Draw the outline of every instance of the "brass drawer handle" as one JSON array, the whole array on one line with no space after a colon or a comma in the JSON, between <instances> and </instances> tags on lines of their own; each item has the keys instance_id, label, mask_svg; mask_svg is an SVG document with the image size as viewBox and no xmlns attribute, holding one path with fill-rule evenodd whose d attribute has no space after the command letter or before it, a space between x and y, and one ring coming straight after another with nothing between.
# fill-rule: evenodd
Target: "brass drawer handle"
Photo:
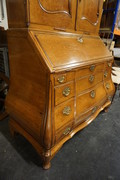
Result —
<instances>
[{"instance_id":1,"label":"brass drawer handle","mask_svg":"<svg viewBox=\"0 0 120 180\"><path fill-rule=\"evenodd\" d=\"M68 87L63 90L63 94L65 97L69 96L71 91L69 87Z\"/></svg>"},{"instance_id":2,"label":"brass drawer handle","mask_svg":"<svg viewBox=\"0 0 120 180\"><path fill-rule=\"evenodd\" d=\"M108 67L111 67L112 65L112 63L110 62L108 62Z\"/></svg>"},{"instance_id":3,"label":"brass drawer handle","mask_svg":"<svg viewBox=\"0 0 120 180\"><path fill-rule=\"evenodd\" d=\"M62 76L58 78L58 82L60 83L64 83L65 79L65 76Z\"/></svg>"},{"instance_id":4,"label":"brass drawer handle","mask_svg":"<svg viewBox=\"0 0 120 180\"><path fill-rule=\"evenodd\" d=\"M95 67L95 65L91 65L90 67L90 71L94 71Z\"/></svg>"},{"instance_id":5,"label":"brass drawer handle","mask_svg":"<svg viewBox=\"0 0 120 180\"><path fill-rule=\"evenodd\" d=\"M90 94L91 98L95 98L96 93L95 93L94 89L93 92L92 90Z\"/></svg>"},{"instance_id":6,"label":"brass drawer handle","mask_svg":"<svg viewBox=\"0 0 120 180\"><path fill-rule=\"evenodd\" d=\"M78 40L78 42L83 43L84 41L82 37L80 37L76 40Z\"/></svg>"},{"instance_id":7,"label":"brass drawer handle","mask_svg":"<svg viewBox=\"0 0 120 180\"><path fill-rule=\"evenodd\" d=\"M94 81L95 77L96 76L91 75L89 78L89 82L93 83L92 82Z\"/></svg>"},{"instance_id":8,"label":"brass drawer handle","mask_svg":"<svg viewBox=\"0 0 120 180\"><path fill-rule=\"evenodd\" d=\"M71 128L69 127L67 128L66 129L63 134L64 135L68 135L70 132Z\"/></svg>"},{"instance_id":9,"label":"brass drawer handle","mask_svg":"<svg viewBox=\"0 0 120 180\"><path fill-rule=\"evenodd\" d=\"M67 115L66 116L70 115L71 110L70 106L68 106L64 108L63 111L63 115Z\"/></svg>"},{"instance_id":10,"label":"brass drawer handle","mask_svg":"<svg viewBox=\"0 0 120 180\"><path fill-rule=\"evenodd\" d=\"M106 70L104 73L104 74L105 79L108 75L108 72Z\"/></svg>"},{"instance_id":11,"label":"brass drawer handle","mask_svg":"<svg viewBox=\"0 0 120 180\"><path fill-rule=\"evenodd\" d=\"M108 83L106 83L106 88L109 89L110 89L110 84Z\"/></svg>"},{"instance_id":12,"label":"brass drawer handle","mask_svg":"<svg viewBox=\"0 0 120 180\"><path fill-rule=\"evenodd\" d=\"M94 107L92 111L92 115L93 114L96 112L97 108L98 107Z\"/></svg>"},{"instance_id":13,"label":"brass drawer handle","mask_svg":"<svg viewBox=\"0 0 120 180\"><path fill-rule=\"evenodd\" d=\"M108 100L111 101L112 101L112 96L108 96Z\"/></svg>"}]
</instances>

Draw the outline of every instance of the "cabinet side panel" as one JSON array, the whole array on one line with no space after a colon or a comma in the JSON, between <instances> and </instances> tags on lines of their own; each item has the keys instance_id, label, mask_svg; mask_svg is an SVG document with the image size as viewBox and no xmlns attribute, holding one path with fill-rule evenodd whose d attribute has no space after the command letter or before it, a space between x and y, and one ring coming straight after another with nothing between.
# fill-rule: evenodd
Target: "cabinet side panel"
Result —
<instances>
[{"instance_id":1,"label":"cabinet side panel","mask_svg":"<svg viewBox=\"0 0 120 180\"><path fill-rule=\"evenodd\" d=\"M9 0L5 1L7 2L7 8L8 20L9 28L22 28L27 26L27 0Z\"/></svg>"},{"instance_id":2,"label":"cabinet side panel","mask_svg":"<svg viewBox=\"0 0 120 180\"><path fill-rule=\"evenodd\" d=\"M10 69L10 87L6 101L6 106L7 110L12 118L13 118L29 133L35 138L39 139L41 135L41 129L42 123L44 119L46 111L46 105L48 90L48 85L49 77L47 72L41 63L40 59L35 52L28 37L28 33L24 31L17 32L15 31L10 31L12 32L8 32L8 45L9 49Z\"/></svg>"}]
</instances>

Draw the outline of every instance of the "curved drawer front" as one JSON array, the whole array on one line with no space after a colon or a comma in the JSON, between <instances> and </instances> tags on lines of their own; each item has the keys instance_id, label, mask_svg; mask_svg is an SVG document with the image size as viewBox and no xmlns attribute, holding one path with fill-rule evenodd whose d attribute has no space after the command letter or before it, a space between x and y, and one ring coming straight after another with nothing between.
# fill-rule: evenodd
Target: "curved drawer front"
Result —
<instances>
[{"instance_id":1,"label":"curved drawer front","mask_svg":"<svg viewBox=\"0 0 120 180\"><path fill-rule=\"evenodd\" d=\"M84 68L77 71L76 74L76 78L78 78L88 75L92 73L100 72L103 71L104 67L104 66L103 62L102 64L93 64Z\"/></svg>"},{"instance_id":2,"label":"curved drawer front","mask_svg":"<svg viewBox=\"0 0 120 180\"><path fill-rule=\"evenodd\" d=\"M55 87L55 105L57 105L69 99L74 96L74 82L70 83L67 83L66 85Z\"/></svg>"},{"instance_id":3,"label":"curved drawer front","mask_svg":"<svg viewBox=\"0 0 120 180\"><path fill-rule=\"evenodd\" d=\"M100 85L97 86L93 88L93 89L88 92L77 97L76 104L76 112L77 118L80 114L81 113L86 112L87 110L95 104L100 101L104 98L105 98L105 95L107 98L107 95L103 84L101 82Z\"/></svg>"},{"instance_id":4,"label":"curved drawer front","mask_svg":"<svg viewBox=\"0 0 120 180\"><path fill-rule=\"evenodd\" d=\"M66 102L61 104L61 105L55 107L55 130L57 130L61 128L66 124L73 121L74 117L74 99L71 100Z\"/></svg>"},{"instance_id":5,"label":"curved drawer front","mask_svg":"<svg viewBox=\"0 0 120 180\"><path fill-rule=\"evenodd\" d=\"M103 74L104 73L100 72L96 74L92 74L86 77L80 79L76 81L76 92L78 96L81 92L94 86L100 82L102 82L103 78Z\"/></svg>"}]
</instances>

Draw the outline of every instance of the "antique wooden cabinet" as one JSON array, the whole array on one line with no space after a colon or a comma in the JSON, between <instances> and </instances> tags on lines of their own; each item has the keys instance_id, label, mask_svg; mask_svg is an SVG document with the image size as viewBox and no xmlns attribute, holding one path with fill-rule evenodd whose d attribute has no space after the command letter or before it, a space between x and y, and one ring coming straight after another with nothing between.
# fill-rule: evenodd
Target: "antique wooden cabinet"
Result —
<instances>
[{"instance_id":1,"label":"antique wooden cabinet","mask_svg":"<svg viewBox=\"0 0 120 180\"><path fill-rule=\"evenodd\" d=\"M47 170L50 166L50 161L64 143L80 130L85 127L96 118L100 111L108 107L111 103L114 92L114 86L111 80L111 70L113 59L112 55L104 45L98 34L102 11L103 0L44 0L7 0L7 6L9 27L8 34L8 41L10 64L10 87L6 102L6 108L10 115L10 128L12 135L16 132L21 134L32 144L43 159L43 167Z\"/></svg>"}]
</instances>

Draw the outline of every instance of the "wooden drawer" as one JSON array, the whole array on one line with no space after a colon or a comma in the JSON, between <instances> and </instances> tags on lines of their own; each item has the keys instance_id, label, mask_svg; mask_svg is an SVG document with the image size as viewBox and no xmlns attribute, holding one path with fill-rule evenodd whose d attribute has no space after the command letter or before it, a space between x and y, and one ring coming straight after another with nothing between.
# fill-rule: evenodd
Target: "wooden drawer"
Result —
<instances>
[{"instance_id":1,"label":"wooden drawer","mask_svg":"<svg viewBox=\"0 0 120 180\"><path fill-rule=\"evenodd\" d=\"M84 77L76 81L76 91L77 95L81 93L81 92L94 86L103 80L103 73L101 72L96 73L98 74L92 74L86 77Z\"/></svg>"},{"instance_id":2,"label":"wooden drawer","mask_svg":"<svg viewBox=\"0 0 120 180\"><path fill-rule=\"evenodd\" d=\"M89 117L95 114L98 109L98 106L95 106L93 107L84 113L80 114L79 118L78 116L75 122L75 126L78 124L80 124L85 121L88 120Z\"/></svg>"},{"instance_id":3,"label":"wooden drawer","mask_svg":"<svg viewBox=\"0 0 120 180\"><path fill-rule=\"evenodd\" d=\"M65 85L55 87L55 105L57 105L69 99L74 96L74 82L70 83L69 83Z\"/></svg>"},{"instance_id":4,"label":"wooden drawer","mask_svg":"<svg viewBox=\"0 0 120 180\"><path fill-rule=\"evenodd\" d=\"M66 124L73 121L74 117L74 99L71 100L66 102L61 104L62 105L60 105L56 107L55 108L55 130L57 130L61 128Z\"/></svg>"},{"instance_id":5,"label":"wooden drawer","mask_svg":"<svg viewBox=\"0 0 120 180\"><path fill-rule=\"evenodd\" d=\"M69 73L60 74L56 75L55 78L55 85L58 85L63 84L70 81L74 80L74 74L76 73L72 72L67 72Z\"/></svg>"},{"instance_id":6,"label":"wooden drawer","mask_svg":"<svg viewBox=\"0 0 120 180\"><path fill-rule=\"evenodd\" d=\"M77 97L76 104L76 114L78 118L80 114L81 113L86 112L89 108L95 106L93 105L105 98L105 96L107 96L104 86L104 85L105 84L101 83L95 87L90 91L88 91L88 92L81 95Z\"/></svg>"},{"instance_id":7,"label":"wooden drawer","mask_svg":"<svg viewBox=\"0 0 120 180\"><path fill-rule=\"evenodd\" d=\"M85 121L89 119L90 117L94 116L96 112L100 109L107 100L108 99L107 96L103 99L101 100L103 101L100 101L95 104L93 104L95 105L86 110L86 112L82 113L77 117L75 122L75 126L78 124L80 124ZM112 99L112 96L110 96L108 97Z\"/></svg>"},{"instance_id":8,"label":"wooden drawer","mask_svg":"<svg viewBox=\"0 0 120 180\"><path fill-rule=\"evenodd\" d=\"M94 64L81 69L76 72L76 78L78 78L88 75L92 73L97 73L95 72L103 71L104 67L104 66L103 62L102 64Z\"/></svg>"},{"instance_id":9,"label":"wooden drawer","mask_svg":"<svg viewBox=\"0 0 120 180\"><path fill-rule=\"evenodd\" d=\"M56 133L56 141L58 141L63 138L67 136L68 134L69 136L70 131L71 133L73 123L68 123L70 124L67 124L58 131Z\"/></svg>"},{"instance_id":10,"label":"wooden drawer","mask_svg":"<svg viewBox=\"0 0 120 180\"><path fill-rule=\"evenodd\" d=\"M113 85L112 80L109 80L105 81L105 88L107 93L110 93L114 91L115 90L114 83Z\"/></svg>"}]
</instances>

